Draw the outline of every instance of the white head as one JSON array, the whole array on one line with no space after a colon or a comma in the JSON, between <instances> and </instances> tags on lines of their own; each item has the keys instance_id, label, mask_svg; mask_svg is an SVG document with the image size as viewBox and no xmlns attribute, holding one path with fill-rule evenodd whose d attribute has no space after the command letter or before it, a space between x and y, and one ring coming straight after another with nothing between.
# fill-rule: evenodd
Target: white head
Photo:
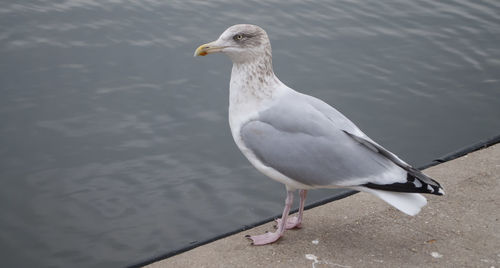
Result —
<instances>
[{"instance_id":1,"label":"white head","mask_svg":"<svg viewBox=\"0 0 500 268\"><path fill-rule=\"evenodd\" d=\"M212 53L221 52L229 56L234 63L244 63L253 61L264 58L263 57L271 59L271 47L269 39L266 32L261 28L259 26L247 24L238 24L230 27L223 32L217 40L200 46L195 51L194 56L204 56Z\"/></svg>"}]
</instances>

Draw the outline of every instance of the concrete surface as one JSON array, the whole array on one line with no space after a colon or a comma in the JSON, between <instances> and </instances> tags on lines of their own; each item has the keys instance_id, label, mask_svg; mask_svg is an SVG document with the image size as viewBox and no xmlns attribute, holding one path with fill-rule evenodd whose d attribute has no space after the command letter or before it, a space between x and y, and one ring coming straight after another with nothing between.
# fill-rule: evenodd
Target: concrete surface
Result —
<instances>
[{"instance_id":1,"label":"concrete surface","mask_svg":"<svg viewBox=\"0 0 500 268\"><path fill-rule=\"evenodd\" d=\"M425 173L436 179L443 185L447 195L443 197L427 195L429 203L418 216L411 217L399 212L382 201L369 194L361 193L306 211L302 230L287 230L284 236L276 243L264 246L252 246L243 235L250 234L258 234L273 230L274 223L268 223L152 264L148 268L172 267L380 267L500 267L500 144L487 148L425 170Z\"/></svg>"}]
</instances>

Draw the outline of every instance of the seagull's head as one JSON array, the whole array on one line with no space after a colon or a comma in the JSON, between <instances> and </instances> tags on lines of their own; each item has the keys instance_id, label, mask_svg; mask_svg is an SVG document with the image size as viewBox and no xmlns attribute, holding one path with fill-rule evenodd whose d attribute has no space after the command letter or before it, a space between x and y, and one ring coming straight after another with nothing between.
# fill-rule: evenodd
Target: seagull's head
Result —
<instances>
[{"instance_id":1,"label":"seagull's head","mask_svg":"<svg viewBox=\"0 0 500 268\"><path fill-rule=\"evenodd\" d=\"M271 48L269 39L266 32L261 28L259 26L247 24L238 24L230 27L223 32L217 40L200 46L195 51L194 56L204 56L212 53L221 52L229 56L234 63L242 63L250 61L263 56L267 57L271 57Z\"/></svg>"}]
</instances>

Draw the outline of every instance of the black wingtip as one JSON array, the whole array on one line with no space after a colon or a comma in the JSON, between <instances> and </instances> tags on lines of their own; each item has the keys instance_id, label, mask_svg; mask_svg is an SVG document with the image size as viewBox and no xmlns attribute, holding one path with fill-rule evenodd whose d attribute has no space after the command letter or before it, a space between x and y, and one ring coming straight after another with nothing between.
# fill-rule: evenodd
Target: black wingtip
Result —
<instances>
[{"instance_id":1,"label":"black wingtip","mask_svg":"<svg viewBox=\"0 0 500 268\"><path fill-rule=\"evenodd\" d=\"M425 175L425 179L421 179L413 174L408 173L407 177L407 181L404 183L380 184L369 183L362 185L368 188L380 190L411 193L419 193L439 195L441 196L445 194L443 189L439 183Z\"/></svg>"}]
</instances>

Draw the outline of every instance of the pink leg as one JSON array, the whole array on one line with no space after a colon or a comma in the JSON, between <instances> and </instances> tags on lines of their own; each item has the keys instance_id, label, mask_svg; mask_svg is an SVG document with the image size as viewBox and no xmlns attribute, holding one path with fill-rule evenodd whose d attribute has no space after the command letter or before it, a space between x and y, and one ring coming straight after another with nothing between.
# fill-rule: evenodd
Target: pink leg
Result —
<instances>
[{"instance_id":1,"label":"pink leg","mask_svg":"<svg viewBox=\"0 0 500 268\"><path fill-rule=\"evenodd\" d=\"M298 216L288 217L285 227L286 229L301 228L301 223L303 218L303 214L305 202L307 194L307 190L300 190L299 194L300 196L300 203ZM277 225L280 225L282 220L280 219L276 219Z\"/></svg>"},{"instance_id":2,"label":"pink leg","mask_svg":"<svg viewBox=\"0 0 500 268\"><path fill-rule=\"evenodd\" d=\"M285 207L283 211L282 218L284 221L279 224L278 229L274 232L268 232L264 234L260 235L252 236L247 235L246 237L253 241L252 245L263 245L272 243L278 240L283 234L286 228L284 223L285 223L291 207L293 203L293 191L291 191L287 189L287 194L285 202Z\"/></svg>"}]
</instances>

